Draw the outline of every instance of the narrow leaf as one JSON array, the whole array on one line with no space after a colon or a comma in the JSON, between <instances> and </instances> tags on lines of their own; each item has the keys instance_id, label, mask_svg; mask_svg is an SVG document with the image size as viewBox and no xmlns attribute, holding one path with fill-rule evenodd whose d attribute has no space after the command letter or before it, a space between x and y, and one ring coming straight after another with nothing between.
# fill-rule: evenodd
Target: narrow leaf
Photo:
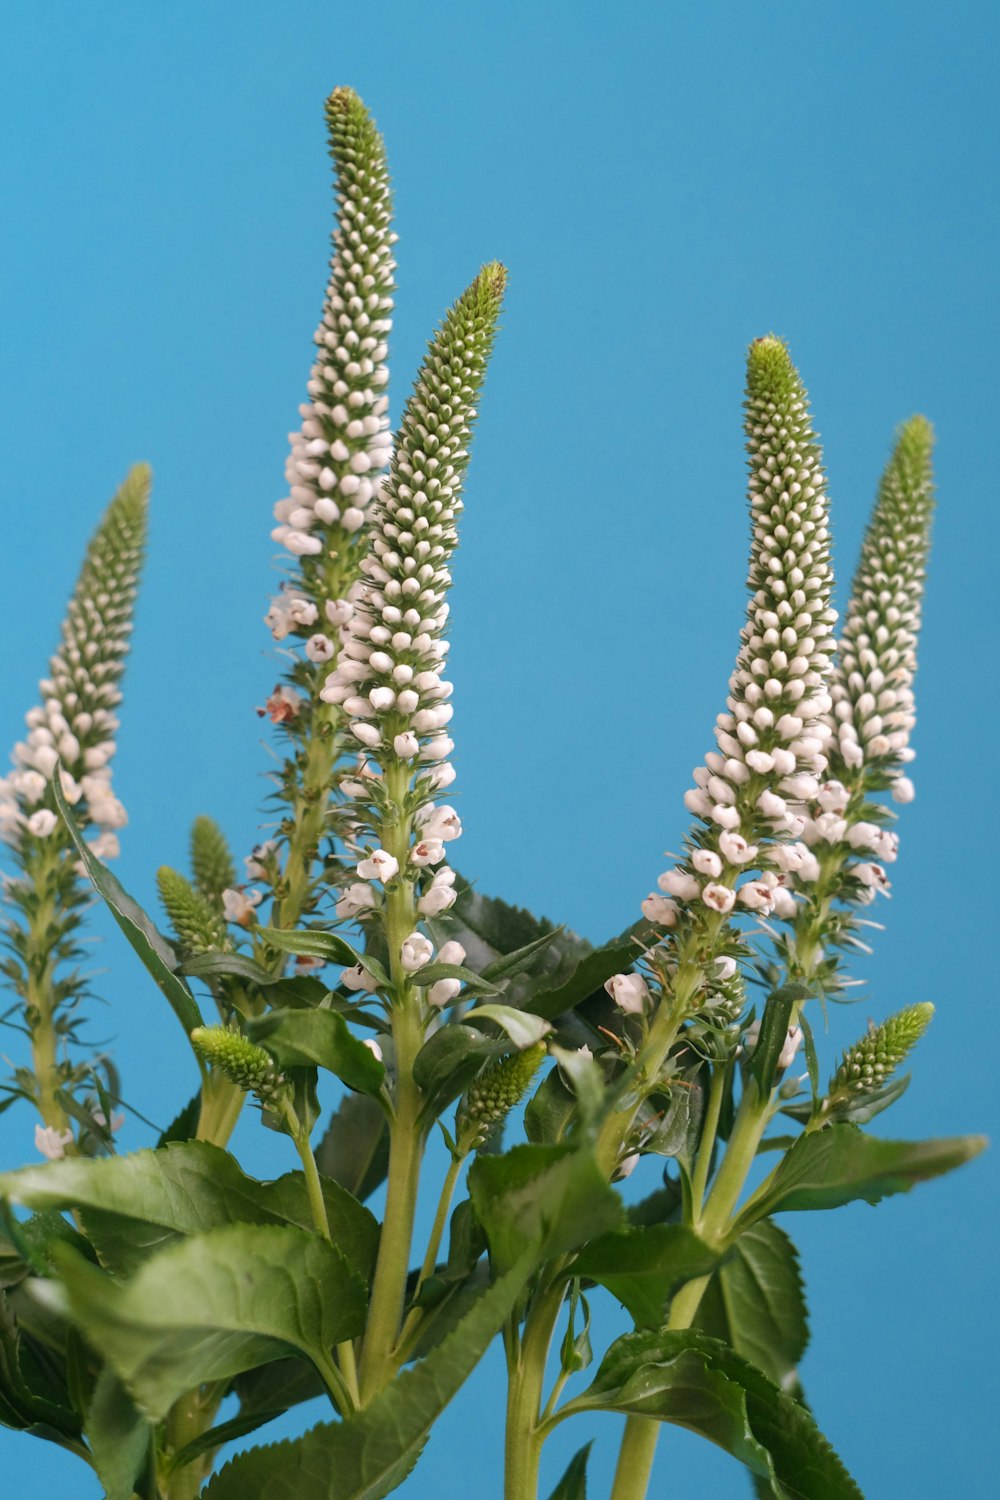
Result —
<instances>
[{"instance_id":1,"label":"narrow leaf","mask_svg":"<svg viewBox=\"0 0 1000 1500\"><path fill-rule=\"evenodd\" d=\"M593 1439L578 1450L571 1460L560 1481L550 1495L549 1500L586 1500L587 1494L586 1474L588 1458L593 1444Z\"/></svg>"}]
</instances>

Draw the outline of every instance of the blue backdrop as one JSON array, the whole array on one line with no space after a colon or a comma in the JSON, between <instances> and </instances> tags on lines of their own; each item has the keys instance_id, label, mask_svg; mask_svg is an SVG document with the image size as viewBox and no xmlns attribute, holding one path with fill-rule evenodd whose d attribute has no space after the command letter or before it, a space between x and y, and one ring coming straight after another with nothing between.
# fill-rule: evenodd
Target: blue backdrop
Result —
<instances>
[{"instance_id":1,"label":"blue backdrop","mask_svg":"<svg viewBox=\"0 0 1000 1500\"><path fill-rule=\"evenodd\" d=\"M275 580L269 531L325 278L330 193L321 104L334 83L351 83L374 109L390 146L401 238L392 410L399 408L432 323L487 257L512 269L505 324L482 409L452 602L464 869L487 891L518 899L598 940L624 927L688 822L680 798L721 705L742 619L746 537L740 416L744 345L769 329L787 336L811 392L830 472L842 597L895 423L920 409L938 426L939 513L918 685L917 804L903 810L901 856L862 1001L833 1017L826 1058L874 1017L923 998L939 1005L911 1090L882 1128L908 1135L990 1129L996 1113L991 861L998 834L989 745L995 732L996 480L988 457L997 406L997 8L991 4L620 4L306 4L25 1L5 7L0 96L2 271L3 692L0 743L13 743L34 696L88 532L129 463L148 458L155 470L153 538L127 690L116 783L131 813L119 874L150 905L156 865L182 863L190 817L213 812L243 854L255 840L268 762L255 712L277 674L261 618ZM996 1168L992 1158L881 1207L789 1220L809 1274L814 1343L802 1375L819 1420L871 1498L994 1494L993 1487ZM100 949L110 1007L94 1029L113 1036L129 1092L161 1121L192 1083L184 1041L116 933ZM406 1495L498 1494L502 1383L497 1360L482 1368L437 1431ZM657 1460L654 1494L743 1496L748 1486L729 1458L671 1428ZM80 1465L49 1446L0 1432L0 1460L12 1494L97 1496ZM32 1159L31 1120L16 1110L0 1121L3 1162ZM598 1422L593 1494L606 1494L618 1423ZM238 1149L270 1171L288 1165L276 1144L244 1129ZM546 1479L586 1435L568 1425L550 1451ZM124 1144L144 1145L149 1134L130 1124Z\"/></svg>"}]
</instances>

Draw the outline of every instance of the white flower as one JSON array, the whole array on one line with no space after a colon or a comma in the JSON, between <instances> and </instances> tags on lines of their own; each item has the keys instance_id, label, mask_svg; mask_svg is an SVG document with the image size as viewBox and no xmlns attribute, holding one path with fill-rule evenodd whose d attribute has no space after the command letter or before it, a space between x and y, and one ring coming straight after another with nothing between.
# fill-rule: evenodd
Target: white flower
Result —
<instances>
[{"instance_id":1,"label":"white flower","mask_svg":"<svg viewBox=\"0 0 1000 1500\"><path fill-rule=\"evenodd\" d=\"M667 897L651 892L641 903L641 910L646 919L656 925L668 928L672 927L677 923L678 911L676 903Z\"/></svg>"},{"instance_id":2,"label":"white flower","mask_svg":"<svg viewBox=\"0 0 1000 1500\"><path fill-rule=\"evenodd\" d=\"M818 815L804 831L804 836L808 842L815 842L820 841L832 844L845 840L848 826L846 820L832 812L825 812Z\"/></svg>"},{"instance_id":3,"label":"white flower","mask_svg":"<svg viewBox=\"0 0 1000 1500\"><path fill-rule=\"evenodd\" d=\"M364 1038L363 1045L369 1049L378 1061L383 1061L383 1055L382 1050L378 1042L372 1038Z\"/></svg>"},{"instance_id":4,"label":"white flower","mask_svg":"<svg viewBox=\"0 0 1000 1500\"><path fill-rule=\"evenodd\" d=\"M56 828L58 821L56 814L48 809L40 809L28 817L26 825L30 833L36 837L47 838Z\"/></svg>"},{"instance_id":5,"label":"white flower","mask_svg":"<svg viewBox=\"0 0 1000 1500\"><path fill-rule=\"evenodd\" d=\"M376 906L378 898L370 885L359 882L349 884L337 902L335 908L337 916L343 920L349 920Z\"/></svg>"},{"instance_id":6,"label":"white flower","mask_svg":"<svg viewBox=\"0 0 1000 1500\"><path fill-rule=\"evenodd\" d=\"M817 794L817 800L823 811L841 814L846 811L849 800L849 792L839 780L831 779L821 785Z\"/></svg>"},{"instance_id":7,"label":"white flower","mask_svg":"<svg viewBox=\"0 0 1000 1500\"><path fill-rule=\"evenodd\" d=\"M406 731L395 735L393 742L393 747L396 754L400 759L410 759L418 754L420 746L416 734L411 731Z\"/></svg>"},{"instance_id":8,"label":"white flower","mask_svg":"<svg viewBox=\"0 0 1000 1500\"><path fill-rule=\"evenodd\" d=\"M738 895L740 902L750 910L759 911L766 914L772 910L774 903L773 892L771 888L762 881L750 881L745 883L739 888Z\"/></svg>"},{"instance_id":9,"label":"white flower","mask_svg":"<svg viewBox=\"0 0 1000 1500\"><path fill-rule=\"evenodd\" d=\"M445 856L444 843L439 839L428 840L422 839L411 848L410 855L410 862L417 867L423 867L440 863Z\"/></svg>"},{"instance_id":10,"label":"white flower","mask_svg":"<svg viewBox=\"0 0 1000 1500\"><path fill-rule=\"evenodd\" d=\"M25 770L12 776L12 783L29 806L40 800L44 794L47 784L46 778L39 772L34 770Z\"/></svg>"},{"instance_id":11,"label":"white flower","mask_svg":"<svg viewBox=\"0 0 1000 1500\"><path fill-rule=\"evenodd\" d=\"M34 1141L35 1147L43 1157L51 1161L63 1159L66 1153L66 1147L72 1143L73 1139L72 1131L68 1130L61 1132L52 1127L46 1127L37 1122L34 1131Z\"/></svg>"},{"instance_id":12,"label":"white flower","mask_svg":"<svg viewBox=\"0 0 1000 1500\"><path fill-rule=\"evenodd\" d=\"M227 888L222 893L223 913L226 921L246 927L251 926L254 919L254 910L263 899L263 893L256 890L245 891Z\"/></svg>"},{"instance_id":13,"label":"white flower","mask_svg":"<svg viewBox=\"0 0 1000 1500\"><path fill-rule=\"evenodd\" d=\"M381 734L376 726L362 722L356 722L351 725L352 732L359 741L372 749L381 743Z\"/></svg>"},{"instance_id":14,"label":"white flower","mask_svg":"<svg viewBox=\"0 0 1000 1500\"><path fill-rule=\"evenodd\" d=\"M887 894L890 887L890 882L884 869L878 864L874 862L864 862L854 866L852 872L865 886Z\"/></svg>"},{"instance_id":15,"label":"white flower","mask_svg":"<svg viewBox=\"0 0 1000 1500\"><path fill-rule=\"evenodd\" d=\"M437 839L445 842L456 839L461 836L461 821L455 809L446 805L431 808L424 816L417 815L422 836L427 839Z\"/></svg>"},{"instance_id":16,"label":"white flower","mask_svg":"<svg viewBox=\"0 0 1000 1500\"><path fill-rule=\"evenodd\" d=\"M859 821L849 828L846 836L848 842L853 849L877 850L882 831L876 824L864 821Z\"/></svg>"},{"instance_id":17,"label":"white flower","mask_svg":"<svg viewBox=\"0 0 1000 1500\"><path fill-rule=\"evenodd\" d=\"M705 886L702 892L702 899L705 904L720 914L726 914L733 909L736 898L735 891L721 884L713 882Z\"/></svg>"},{"instance_id":18,"label":"white flower","mask_svg":"<svg viewBox=\"0 0 1000 1500\"><path fill-rule=\"evenodd\" d=\"M783 886L777 886L772 889L772 912L779 920L791 921L796 915L797 907L793 894Z\"/></svg>"},{"instance_id":19,"label":"white flower","mask_svg":"<svg viewBox=\"0 0 1000 1500\"><path fill-rule=\"evenodd\" d=\"M326 600L324 607L324 612L329 623L338 627L345 625L352 617L354 613L354 605L347 599Z\"/></svg>"},{"instance_id":20,"label":"white flower","mask_svg":"<svg viewBox=\"0 0 1000 1500\"><path fill-rule=\"evenodd\" d=\"M803 1042L803 1029L797 1025L788 1029L786 1040L779 1055L777 1065L779 1069L786 1069L790 1066Z\"/></svg>"},{"instance_id":21,"label":"white flower","mask_svg":"<svg viewBox=\"0 0 1000 1500\"><path fill-rule=\"evenodd\" d=\"M615 1180L619 1181L627 1179L632 1173L640 1160L640 1152L632 1152L622 1158L618 1165L615 1175Z\"/></svg>"},{"instance_id":22,"label":"white flower","mask_svg":"<svg viewBox=\"0 0 1000 1500\"><path fill-rule=\"evenodd\" d=\"M737 832L726 830L719 836L719 847L722 855L729 864L740 865L748 863L755 859L758 852L757 846L749 844L745 838Z\"/></svg>"},{"instance_id":23,"label":"white flower","mask_svg":"<svg viewBox=\"0 0 1000 1500\"><path fill-rule=\"evenodd\" d=\"M787 809L784 799L770 790L764 790L758 799L757 808L763 817L769 819L779 819L785 816Z\"/></svg>"},{"instance_id":24,"label":"white flower","mask_svg":"<svg viewBox=\"0 0 1000 1500\"><path fill-rule=\"evenodd\" d=\"M727 983L736 975L737 965L735 958L728 956L720 956L714 960L718 982Z\"/></svg>"},{"instance_id":25,"label":"white flower","mask_svg":"<svg viewBox=\"0 0 1000 1500\"><path fill-rule=\"evenodd\" d=\"M360 861L357 866L357 873L362 880L377 879L384 883L388 882L398 873L399 867L398 860L388 852L380 848L372 851L371 855Z\"/></svg>"},{"instance_id":26,"label":"white flower","mask_svg":"<svg viewBox=\"0 0 1000 1500\"><path fill-rule=\"evenodd\" d=\"M344 970L341 976L341 984L350 991L362 991L373 994L377 988L377 984L374 978L364 969L363 965L359 963Z\"/></svg>"},{"instance_id":27,"label":"white flower","mask_svg":"<svg viewBox=\"0 0 1000 1500\"><path fill-rule=\"evenodd\" d=\"M417 908L421 914L428 917L434 917L449 909L455 902L457 898L456 892L450 886L434 884L418 901Z\"/></svg>"},{"instance_id":28,"label":"white flower","mask_svg":"<svg viewBox=\"0 0 1000 1500\"><path fill-rule=\"evenodd\" d=\"M699 896L701 888L698 878L678 867L661 874L657 882L661 890L682 900L689 901L695 900Z\"/></svg>"},{"instance_id":29,"label":"white flower","mask_svg":"<svg viewBox=\"0 0 1000 1500\"><path fill-rule=\"evenodd\" d=\"M623 1012L638 1014L643 1012L649 999L649 990L643 978L636 973L612 975L605 983L604 987L615 1003Z\"/></svg>"},{"instance_id":30,"label":"white flower","mask_svg":"<svg viewBox=\"0 0 1000 1500\"><path fill-rule=\"evenodd\" d=\"M696 849L691 856L691 862L695 870L699 873L714 879L722 874L722 861L719 855L713 851L705 849ZM720 837L720 847L723 837L730 838L735 836L727 832Z\"/></svg>"},{"instance_id":31,"label":"white flower","mask_svg":"<svg viewBox=\"0 0 1000 1500\"><path fill-rule=\"evenodd\" d=\"M453 940L448 940L438 951L438 962L460 966L466 961L466 951L460 942Z\"/></svg>"},{"instance_id":32,"label":"white flower","mask_svg":"<svg viewBox=\"0 0 1000 1500\"><path fill-rule=\"evenodd\" d=\"M335 646L332 640L323 633L316 633L307 640L305 647L305 653L309 660L315 663L323 663L331 660L335 653Z\"/></svg>"},{"instance_id":33,"label":"white flower","mask_svg":"<svg viewBox=\"0 0 1000 1500\"><path fill-rule=\"evenodd\" d=\"M439 1008L448 1004L458 996L461 990L461 982L456 978L445 978L437 981L430 987L427 993L427 999L430 1004Z\"/></svg>"},{"instance_id":34,"label":"white flower","mask_svg":"<svg viewBox=\"0 0 1000 1500\"><path fill-rule=\"evenodd\" d=\"M250 855L244 858L244 863L248 879L252 880L256 879L267 878L268 874L267 866L270 857L278 847L278 840L271 839L262 842L254 847Z\"/></svg>"},{"instance_id":35,"label":"white flower","mask_svg":"<svg viewBox=\"0 0 1000 1500\"><path fill-rule=\"evenodd\" d=\"M892 799L899 804L904 804L913 801L915 796L915 787L911 779L905 776L897 776L892 783Z\"/></svg>"},{"instance_id":36,"label":"white flower","mask_svg":"<svg viewBox=\"0 0 1000 1500\"><path fill-rule=\"evenodd\" d=\"M402 966L406 972L413 973L428 964L433 956L433 946L427 937L415 930L401 944L401 960Z\"/></svg>"}]
</instances>

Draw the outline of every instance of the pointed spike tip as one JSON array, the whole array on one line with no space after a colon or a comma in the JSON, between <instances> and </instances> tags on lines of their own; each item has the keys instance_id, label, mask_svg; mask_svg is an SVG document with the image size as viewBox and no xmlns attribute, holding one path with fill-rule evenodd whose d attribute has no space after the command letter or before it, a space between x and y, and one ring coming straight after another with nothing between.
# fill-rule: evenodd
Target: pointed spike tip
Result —
<instances>
[{"instance_id":1,"label":"pointed spike tip","mask_svg":"<svg viewBox=\"0 0 1000 1500\"><path fill-rule=\"evenodd\" d=\"M770 334L756 339L749 346L747 357L747 391L750 398L761 398L778 399L800 382L786 343L776 335Z\"/></svg>"}]
</instances>

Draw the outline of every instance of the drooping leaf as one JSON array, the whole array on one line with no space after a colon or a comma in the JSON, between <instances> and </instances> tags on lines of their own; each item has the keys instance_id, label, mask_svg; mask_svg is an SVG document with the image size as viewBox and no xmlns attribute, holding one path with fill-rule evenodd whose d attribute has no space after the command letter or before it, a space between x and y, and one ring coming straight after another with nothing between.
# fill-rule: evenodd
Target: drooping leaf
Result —
<instances>
[{"instance_id":1,"label":"drooping leaf","mask_svg":"<svg viewBox=\"0 0 1000 1500\"><path fill-rule=\"evenodd\" d=\"M366 1286L341 1253L324 1240L297 1227L238 1224L191 1237L155 1255L128 1283L119 1283L66 1250L59 1255L61 1282L34 1283L34 1295L45 1305L65 1307L114 1370L139 1407L151 1421L163 1420L174 1402L198 1383L226 1378L296 1348L323 1370L333 1345L355 1336L363 1330L367 1306Z\"/></svg>"},{"instance_id":2,"label":"drooping leaf","mask_svg":"<svg viewBox=\"0 0 1000 1500\"><path fill-rule=\"evenodd\" d=\"M530 971L540 956L554 945L563 936L564 928L554 928L518 948L491 961L482 971L482 977L488 981L507 980Z\"/></svg>"},{"instance_id":3,"label":"drooping leaf","mask_svg":"<svg viewBox=\"0 0 1000 1500\"><path fill-rule=\"evenodd\" d=\"M449 914L448 937L459 941L468 952L470 965L487 979L502 978L512 981L512 1002L522 1006L534 989L545 983L551 988L558 977L566 974L590 949L590 944L573 932L494 897L486 896L459 877L456 885L457 901Z\"/></svg>"},{"instance_id":4,"label":"drooping leaf","mask_svg":"<svg viewBox=\"0 0 1000 1500\"><path fill-rule=\"evenodd\" d=\"M389 985L389 978L383 967L372 954L357 951L342 938L335 934L319 929L293 931L271 928L259 929L259 936L271 947L281 952L313 958L348 967L359 965L374 978L380 987Z\"/></svg>"},{"instance_id":5,"label":"drooping leaf","mask_svg":"<svg viewBox=\"0 0 1000 1500\"><path fill-rule=\"evenodd\" d=\"M316 1163L321 1173L363 1202L382 1184L388 1174L389 1142L388 1122L382 1109L371 1097L361 1094L348 1094L341 1102L315 1152Z\"/></svg>"},{"instance_id":6,"label":"drooping leaf","mask_svg":"<svg viewBox=\"0 0 1000 1500\"><path fill-rule=\"evenodd\" d=\"M193 1096L161 1134L157 1142L157 1149L176 1142L192 1140L196 1135L201 1109L201 1095L200 1091Z\"/></svg>"},{"instance_id":7,"label":"drooping leaf","mask_svg":"<svg viewBox=\"0 0 1000 1500\"><path fill-rule=\"evenodd\" d=\"M577 1115L577 1102L575 1094L564 1082L558 1067L554 1067L545 1076L527 1105L525 1111L525 1129L529 1142L536 1144L556 1144L567 1135Z\"/></svg>"},{"instance_id":8,"label":"drooping leaf","mask_svg":"<svg viewBox=\"0 0 1000 1500\"><path fill-rule=\"evenodd\" d=\"M797 1386L796 1371L808 1345L808 1318L803 1284L796 1251L788 1235L770 1220L763 1220L747 1229L733 1244L730 1255L714 1273L703 1295L695 1322L705 1332L724 1341L786 1391L794 1395Z\"/></svg>"},{"instance_id":9,"label":"drooping leaf","mask_svg":"<svg viewBox=\"0 0 1000 1500\"><path fill-rule=\"evenodd\" d=\"M540 986L527 1003L525 1008L535 1014L551 1020L560 1015L571 1010L602 988L606 980L619 973L626 972L632 967L641 950L639 945L630 936L593 951L582 958L567 978L554 987Z\"/></svg>"},{"instance_id":10,"label":"drooping leaf","mask_svg":"<svg viewBox=\"0 0 1000 1500\"><path fill-rule=\"evenodd\" d=\"M772 1484L785 1500L864 1500L858 1488L804 1406L780 1390L766 1376L723 1343L695 1330L629 1334L617 1340L609 1349L589 1389L564 1407L560 1417L596 1410L609 1410L658 1419L688 1428L715 1443Z\"/></svg>"},{"instance_id":11,"label":"drooping leaf","mask_svg":"<svg viewBox=\"0 0 1000 1500\"><path fill-rule=\"evenodd\" d=\"M285 1009L270 1011L245 1023L244 1032L250 1040L265 1047L283 1068L318 1066L334 1074L355 1091L373 1095L379 1092L385 1077L385 1066L362 1041L353 1035L341 1015L329 1009L298 1010Z\"/></svg>"},{"instance_id":12,"label":"drooping leaf","mask_svg":"<svg viewBox=\"0 0 1000 1500\"><path fill-rule=\"evenodd\" d=\"M119 1273L132 1273L148 1256L179 1238L235 1223L292 1224L311 1229L313 1222L302 1173L290 1173L267 1183L248 1177L229 1153L209 1143L192 1141L118 1157L98 1159L69 1158L0 1176L0 1193L13 1201L37 1209L78 1209L104 1264ZM377 1246L378 1226L372 1214L337 1183L323 1179L324 1198L332 1236L353 1267L364 1276L369 1276Z\"/></svg>"},{"instance_id":13,"label":"drooping leaf","mask_svg":"<svg viewBox=\"0 0 1000 1500\"><path fill-rule=\"evenodd\" d=\"M463 1018L465 1022L482 1019L495 1023L509 1036L515 1047L522 1050L535 1045L551 1031L551 1025L541 1018L502 1004L485 1004L465 1013Z\"/></svg>"},{"instance_id":14,"label":"drooping leaf","mask_svg":"<svg viewBox=\"0 0 1000 1500\"><path fill-rule=\"evenodd\" d=\"M638 1327L658 1329L664 1324L666 1304L677 1289L686 1282L709 1273L719 1264L719 1253L711 1248L690 1229L679 1225L659 1225L643 1229L602 1235L584 1247L565 1270L568 1276L588 1278L604 1286L626 1307Z\"/></svg>"},{"instance_id":15,"label":"drooping leaf","mask_svg":"<svg viewBox=\"0 0 1000 1500\"><path fill-rule=\"evenodd\" d=\"M423 987L428 987L444 979L455 979L461 982L465 998L493 998L502 994L502 987L488 981L464 965L440 962L431 962L412 975L413 982Z\"/></svg>"},{"instance_id":16,"label":"drooping leaf","mask_svg":"<svg viewBox=\"0 0 1000 1500\"><path fill-rule=\"evenodd\" d=\"M624 1217L620 1198L610 1188L589 1147L522 1145L500 1156L478 1156L469 1172L469 1191L476 1213L488 1239L492 1263L502 1272L518 1262L531 1246L540 1261L570 1252L603 1232L618 1228Z\"/></svg>"},{"instance_id":17,"label":"drooping leaf","mask_svg":"<svg viewBox=\"0 0 1000 1500\"><path fill-rule=\"evenodd\" d=\"M768 1097L777 1071L779 1057L787 1039L790 1019L796 1005L810 994L809 987L797 981L783 986L769 996L764 1008L759 1036L750 1061L750 1071L757 1083L761 1097Z\"/></svg>"},{"instance_id":18,"label":"drooping leaf","mask_svg":"<svg viewBox=\"0 0 1000 1500\"><path fill-rule=\"evenodd\" d=\"M381 1500L401 1483L413 1468L433 1423L470 1374L514 1306L528 1277L528 1258L479 1295L467 1315L425 1359L393 1380L365 1409L336 1424L321 1424L301 1437L243 1453L232 1460L211 1480L203 1500Z\"/></svg>"},{"instance_id":19,"label":"drooping leaf","mask_svg":"<svg viewBox=\"0 0 1000 1500\"><path fill-rule=\"evenodd\" d=\"M593 1445L593 1439L578 1450L571 1460L558 1484L551 1494L548 1500L587 1500L586 1470L590 1451Z\"/></svg>"},{"instance_id":20,"label":"drooping leaf","mask_svg":"<svg viewBox=\"0 0 1000 1500\"><path fill-rule=\"evenodd\" d=\"M67 1399L54 1399L34 1388L26 1373L24 1341L7 1292L0 1292L0 1422L3 1426L49 1440L85 1458L89 1457L81 1440L81 1426L78 1414L71 1409Z\"/></svg>"},{"instance_id":21,"label":"drooping leaf","mask_svg":"<svg viewBox=\"0 0 1000 1500\"><path fill-rule=\"evenodd\" d=\"M908 1191L915 1183L939 1176L976 1157L986 1146L986 1137L972 1136L917 1142L888 1141L869 1136L854 1125L833 1125L799 1139L753 1196L735 1222L736 1235L758 1220L778 1212L832 1208L859 1199L874 1204L890 1194Z\"/></svg>"},{"instance_id":22,"label":"drooping leaf","mask_svg":"<svg viewBox=\"0 0 1000 1500\"><path fill-rule=\"evenodd\" d=\"M105 1500L131 1500L150 1457L152 1426L133 1401L110 1366L105 1365L98 1379L85 1424L85 1433L93 1454L96 1472L105 1489Z\"/></svg>"},{"instance_id":23,"label":"drooping leaf","mask_svg":"<svg viewBox=\"0 0 1000 1500\"><path fill-rule=\"evenodd\" d=\"M203 1023L199 1007L192 993L178 972L178 959L172 948L137 902L126 892L114 874L96 858L80 831L61 790L60 778L57 773L50 783L54 798L79 856L92 882L131 945L171 1006L187 1036L196 1027Z\"/></svg>"}]
</instances>

